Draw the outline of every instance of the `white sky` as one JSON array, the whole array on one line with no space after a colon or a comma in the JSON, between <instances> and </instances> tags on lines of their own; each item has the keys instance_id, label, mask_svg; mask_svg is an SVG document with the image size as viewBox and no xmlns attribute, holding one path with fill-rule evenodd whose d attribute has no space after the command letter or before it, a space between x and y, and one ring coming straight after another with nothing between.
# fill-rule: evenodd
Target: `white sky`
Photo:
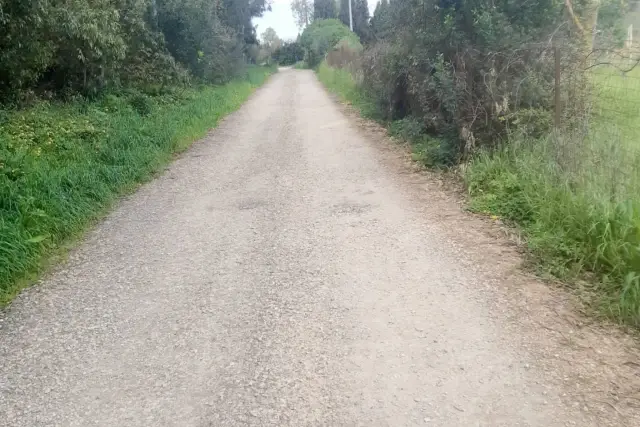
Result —
<instances>
[{"instance_id":1,"label":"white sky","mask_svg":"<svg viewBox=\"0 0 640 427\"><path fill-rule=\"evenodd\" d=\"M291 0L272 0L272 11L265 13L263 17L254 19L252 24L257 25L257 32L259 37L269 27L273 28L281 39L286 40L295 40L298 34L298 28L296 27L291 8ZM369 8L372 14L379 0L368 0Z\"/></svg>"}]
</instances>

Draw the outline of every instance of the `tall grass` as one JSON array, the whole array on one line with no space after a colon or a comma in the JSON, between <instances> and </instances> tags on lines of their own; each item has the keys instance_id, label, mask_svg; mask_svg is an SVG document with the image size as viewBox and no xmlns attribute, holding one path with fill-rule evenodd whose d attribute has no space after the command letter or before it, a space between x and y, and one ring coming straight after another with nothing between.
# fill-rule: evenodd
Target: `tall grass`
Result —
<instances>
[{"instance_id":1,"label":"tall grass","mask_svg":"<svg viewBox=\"0 0 640 427\"><path fill-rule=\"evenodd\" d=\"M100 215L119 196L148 179L171 159L172 154L186 148L195 140L201 137L225 115L237 109L273 70L255 67L249 69L243 78L222 86L166 90L154 96L141 93L124 93L108 95L94 102L42 103L22 111L0 111L0 303L7 303L25 283L25 279L40 269L44 259Z\"/></svg>"},{"instance_id":2,"label":"tall grass","mask_svg":"<svg viewBox=\"0 0 640 427\"><path fill-rule=\"evenodd\" d=\"M481 153L466 168L466 179L471 197L471 205L475 210L497 215L520 225L526 237L531 251L541 266L554 275L565 279L590 278L591 288L583 294L603 313L614 319L640 327L640 168L640 150L629 129L638 117L631 112L625 117L608 118L609 104L603 104L603 98L596 98L590 118L584 129L566 130L543 139L535 140L513 134L499 151Z\"/></svg>"},{"instance_id":3,"label":"tall grass","mask_svg":"<svg viewBox=\"0 0 640 427\"><path fill-rule=\"evenodd\" d=\"M358 83L355 77L346 69L330 67L324 60L316 70L318 78L330 91L340 97L342 101L352 105L365 117L377 120L380 116L373 101Z\"/></svg>"}]
</instances>

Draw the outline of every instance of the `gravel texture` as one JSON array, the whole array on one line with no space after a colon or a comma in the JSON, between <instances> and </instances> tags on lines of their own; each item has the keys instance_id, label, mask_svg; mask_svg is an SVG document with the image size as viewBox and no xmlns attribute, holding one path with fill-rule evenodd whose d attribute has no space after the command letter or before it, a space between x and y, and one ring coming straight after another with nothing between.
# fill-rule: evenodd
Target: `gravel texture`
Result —
<instances>
[{"instance_id":1,"label":"gravel texture","mask_svg":"<svg viewBox=\"0 0 640 427\"><path fill-rule=\"evenodd\" d=\"M171 165L162 176L122 202L71 255L69 261L22 295L0 317L0 426L299 426L604 426L600 416L564 398L568 390L561 382L546 379L565 376L540 361L534 338L517 326L484 273L441 232L442 220L426 217L406 177L381 159L379 152L324 91L311 72L287 70L276 75L233 115ZM620 425L609 407L612 425Z\"/></svg>"}]
</instances>

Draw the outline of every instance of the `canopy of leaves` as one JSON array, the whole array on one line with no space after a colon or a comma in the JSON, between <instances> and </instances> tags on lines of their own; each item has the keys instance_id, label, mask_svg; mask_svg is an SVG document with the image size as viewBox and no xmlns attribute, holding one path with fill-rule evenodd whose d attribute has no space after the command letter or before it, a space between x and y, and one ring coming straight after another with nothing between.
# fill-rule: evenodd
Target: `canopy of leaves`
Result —
<instances>
[{"instance_id":1,"label":"canopy of leaves","mask_svg":"<svg viewBox=\"0 0 640 427\"><path fill-rule=\"evenodd\" d=\"M165 83L184 79L188 74L211 81L221 81L230 78L242 61L247 44L256 42L255 31L251 23L252 17L261 15L268 7L267 0L91 0L0 0L0 94L6 101L30 91L46 91L54 93L79 90L90 93L106 87L135 83Z\"/></svg>"},{"instance_id":2,"label":"canopy of leaves","mask_svg":"<svg viewBox=\"0 0 640 427\"><path fill-rule=\"evenodd\" d=\"M274 61L279 64L285 66L292 65L300 61L304 60L304 50L300 43L296 42L286 42L274 52L272 56Z\"/></svg>"},{"instance_id":3,"label":"canopy of leaves","mask_svg":"<svg viewBox=\"0 0 640 427\"><path fill-rule=\"evenodd\" d=\"M369 23L370 17L369 9L367 0L341 0L340 1L339 19L348 27L350 26L349 7L349 2L351 1L353 25L353 31L359 36L362 41L367 41L371 39L371 31Z\"/></svg>"},{"instance_id":4,"label":"canopy of leaves","mask_svg":"<svg viewBox=\"0 0 640 427\"><path fill-rule=\"evenodd\" d=\"M337 6L335 0L314 0L314 4L313 17L314 20L328 19L332 19L337 18Z\"/></svg>"}]
</instances>

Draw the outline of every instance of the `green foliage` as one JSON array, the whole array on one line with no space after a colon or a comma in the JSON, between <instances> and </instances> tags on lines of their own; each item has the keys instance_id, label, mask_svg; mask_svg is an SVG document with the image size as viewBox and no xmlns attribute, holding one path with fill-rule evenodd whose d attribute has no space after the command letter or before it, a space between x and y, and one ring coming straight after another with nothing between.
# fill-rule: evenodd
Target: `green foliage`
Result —
<instances>
[{"instance_id":1,"label":"green foliage","mask_svg":"<svg viewBox=\"0 0 640 427\"><path fill-rule=\"evenodd\" d=\"M95 0L89 2L82 0L0 0L0 90L3 101L18 101L34 92L41 95L77 92L92 95L106 89L127 86L185 83L189 79L184 70L201 79L214 82L226 81L242 68L243 56L247 43L256 43L251 17L259 16L268 6L265 0Z\"/></svg>"},{"instance_id":2,"label":"green foliage","mask_svg":"<svg viewBox=\"0 0 640 427\"><path fill-rule=\"evenodd\" d=\"M552 55L541 53L543 43L562 17L560 4L553 0L525 4L514 0L498 3L482 0L458 3L435 0L424 2L380 2L371 23L377 42L366 51L363 68L365 84L376 96L376 102L381 113L388 121L413 116L421 120L428 132L438 136L447 135L447 140L458 138L464 142L448 144L453 149L469 150L477 143L490 143L505 133L507 123L503 116L523 107L550 110L553 70Z\"/></svg>"},{"instance_id":3,"label":"green foliage","mask_svg":"<svg viewBox=\"0 0 640 427\"><path fill-rule=\"evenodd\" d=\"M333 19L337 18L337 6L334 0L314 0L313 20L318 20Z\"/></svg>"},{"instance_id":4,"label":"green foliage","mask_svg":"<svg viewBox=\"0 0 640 427\"><path fill-rule=\"evenodd\" d=\"M425 129L423 123L418 119L411 117L408 117L392 122L389 128L389 135L409 141L415 141L421 139L425 133Z\"/></svg>"},{"instance_id":5,"label":"green foliage","mask_svg":"<svg viewBox=\"0 0 640 427\"><path fill-rule=\"evenodd\" d=\"M351 1L352 3L353 30L363 42L371 40L372 34L369 23L370 17L369 9L367 0L341 0L340 3L340 8L338 17L343 24L348 27L350 26L349 7L349 1Z\"/></svg>"},{"instance_id":6,"label":"green foliage","mask_svg":"<svg viewBox=\"0 0 640 427\"><path fill-rule=\"evenodd\" d=\"M374 39L380 40L392 36L394 28L391 15L392 11L388 0L381 0L377 5L373 15L370 21L371 32Z\"/></svg>"},{"instance_id":7,"label":"green foliage","mask_svg":"<svg viewBox=\"0 0 640 427\"><path fill-rule=\"evenodd\" d=\"M553 137L538 139L523 137L511 141L496 152L486 152L474 158L466 171L466 179L471 197L471 207L476 211L493 215L518 224L523 231L532 254L548 272L565 279L589 276L596 278L592 295L584 295L607 316L640 326L640 203L636 197L640 188L640 177L635 166L640 158L640 153L633 151L612 155L611 146L620 142L611 141L612 129L597 131L586 144L577 140L563 141ZM575 147L569 159L566 147Z\"/></svg>"},{"instance_id":8,"label":"green foliage","mask_svg":"<svg viewBox=\"0 0 640 427\"><path fill-rule=\"evenodd\" d=\"M285 42L272 54L273 58L278 64L286 66L295 64L300 61L304 60L304 50L301 44L297 42L291 42L289 43Z\"/></svg>"},{"instance_id":9,"label":"green foliage","mask_svg":"<svg viewBox=\"0 0 640 427\"><path fill-rule=\"evenodd\" d=\"M39 268L44 257L53 252L98 217L117 196L149 178L169 160L172 153L183 149L217 123L221 117L239 107L257 85L261 85L273 70L255 67L246 70L244 78L221 86L205 86L197 89L167 88L154 96L133 91L105 95L93 101L80 101L73 103L39 103L32 108L19 111L3 111L0 115L0 282L0 301L7 302L18 289L18 281Z\"/></svg>"},{"instance_id":10,"label":"green foliage","mask_svg":"<svg viewBox=\"0 0 640 427\"><path fill-rule=\"evenodd\" d=\"M359 86L351 73L345 69L331 67L324 61L317 67L317 74L319 79L329 90L337 95L344 101L352 105L359 110L361 114L365 117L373 119L379 119L375 106L371 101L370 96Z\"/></svg>"},{"instance_id":11,"label":"green foliage","mask_svg":"<svg viewBox=\"0 0 640 427\"><path fill-rule=\"evenodd\" d=\"M327 53L337 45L335 44L346 38L350 43L360 45L357 35L350 31L349 28L336 19L324 19L322 20L316 20L310 25L306 27L300 38L300 43L305 51L305 60L310 67L315 67L321 63Z\"/></svg>"},{"instance_id":12,"label":"green foliage","mask_svg":"<svg viewBox=\"0 0 640 427\"><path fill-rule=\"evenodd\" d=\"M136 112L142 116L146 116L151 114L153 107L152 102L149 97L143 94L137 94L131 98L130 103L133 108Z\"/></svg>"}]
</instances>

